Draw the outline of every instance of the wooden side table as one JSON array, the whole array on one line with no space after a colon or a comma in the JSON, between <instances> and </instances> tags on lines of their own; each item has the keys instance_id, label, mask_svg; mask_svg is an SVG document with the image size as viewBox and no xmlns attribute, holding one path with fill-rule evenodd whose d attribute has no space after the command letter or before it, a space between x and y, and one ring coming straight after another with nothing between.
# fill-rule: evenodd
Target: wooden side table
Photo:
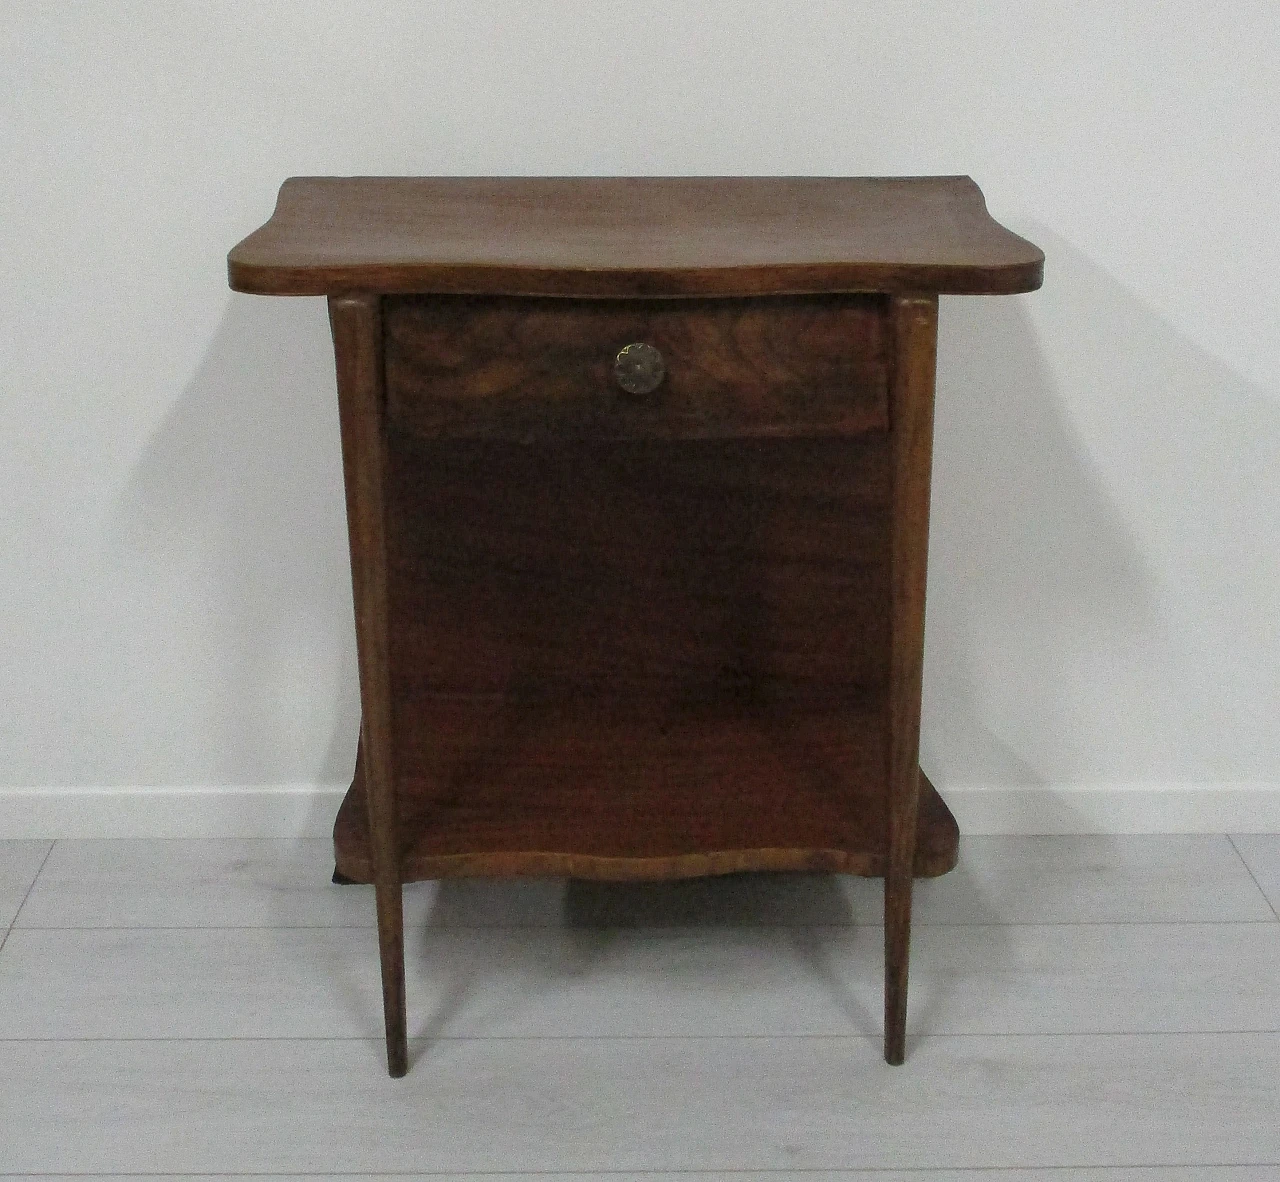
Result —
<instances>
[{"instance_id":1,"label":"wooden side table","mask_svg":"<svg viewBox=\"0 0 1280 1182\"><path fill-rule=\"evenodd\" d=\"M1042 252L992 221L972 180L952 178L293 178L283 185L273 218L229 253L230 286L246 293L327 296L335 345L363 714L356 774L334 828L337 874L375 884L390 1074L407 1071L401 883L450 875L554 875L631 880L779 869L885 876L886 1060L903 1062L912 875L941 875L957 862L958 827L917 764L938 294L1022 293L1040 286Z\"/></svg>"}]
</instances>

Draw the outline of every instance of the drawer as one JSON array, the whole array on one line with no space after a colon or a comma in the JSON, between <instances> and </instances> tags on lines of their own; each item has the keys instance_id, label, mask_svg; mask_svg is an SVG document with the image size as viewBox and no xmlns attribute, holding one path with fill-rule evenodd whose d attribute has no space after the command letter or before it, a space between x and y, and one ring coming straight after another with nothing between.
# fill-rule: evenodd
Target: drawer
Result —
<instances>
[{"instance_id":1,"label":"drawer","mask_svg":"<svg viewBox=\"0 0 1280 1182\"><path fill-rule=\"evenodd\" d=\"M870 295L713 299L619 300L414 295L385 297L383 305L386 391L390 423L417 435L509 440L776 437L880 431L887 427L888 338L885 297Z\"/></svg>"}]
</instances>

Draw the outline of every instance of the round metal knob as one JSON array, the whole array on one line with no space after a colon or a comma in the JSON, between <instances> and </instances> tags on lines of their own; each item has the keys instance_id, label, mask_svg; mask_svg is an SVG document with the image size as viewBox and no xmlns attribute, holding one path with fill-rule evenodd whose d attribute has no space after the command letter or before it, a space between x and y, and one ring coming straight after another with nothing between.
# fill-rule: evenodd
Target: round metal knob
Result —
<instances>
[{"instance_id":1,"label":"round metal knob","mask_svg":"<svg viewBox=\"0 0 1280 1182\"><path fill-rule=\"evenodd\" d=\"M665 375L665 363L660 351L651 345L638 342L629 344L619 351L614 362L614 375L621 388L629 394L639 395L649 394L661 384Z\"/></svg>"}]
</instances>

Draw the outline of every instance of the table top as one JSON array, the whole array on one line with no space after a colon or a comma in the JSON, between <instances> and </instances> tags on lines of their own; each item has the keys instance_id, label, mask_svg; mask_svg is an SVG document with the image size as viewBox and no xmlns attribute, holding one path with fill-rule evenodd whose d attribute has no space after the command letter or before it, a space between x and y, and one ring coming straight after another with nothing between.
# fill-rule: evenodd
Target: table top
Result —
<instances>
[{"instance_id":1,"label":"table top","mask_svg":"<svg viewBox=\"0 0 1280 1182\"><path fill-rule=\"evenodd\" d=\"M732 296L850 291L1003 294L1035 290L1042 280L1043 253L990 218L980 188L968 177L856 178L833 177L301 178L284 181L272 219L233 248L228 257L229 282L235 291L282 295L322 295L349 291L598 296Z\"/></svg>"}]
</instances>

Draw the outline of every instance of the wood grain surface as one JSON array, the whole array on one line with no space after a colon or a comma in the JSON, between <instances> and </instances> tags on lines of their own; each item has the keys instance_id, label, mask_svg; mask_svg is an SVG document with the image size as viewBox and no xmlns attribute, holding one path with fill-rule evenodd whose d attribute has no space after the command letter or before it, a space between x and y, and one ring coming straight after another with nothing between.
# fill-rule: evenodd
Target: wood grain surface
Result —
<instances>
[{"instance_id":1,"label":"wood grain surface","mask_svg":"<svg viewBox=\"0 0 1280 1182\"><path fill-rule=\"evenodd\" d=\"M420 434L533 441L579 438L718 438L883 430L887 425L887 370L884 296L839 295L748 300L590 300L439 296L388 297L384 302L388 415L393 423ZM618 351L636 341L658 348L665 362L665 377L656 390L645 395L627 394L611 372Z\"/></svg>"},{"instance_id":2,"label":"wood grain surface","mask_svg":"<svg viewBox=\"0 0 1280 1182\"><path fill-rule=\"evenodd\" d=\"M495 441L423 440L392 430L388 471L392 696L397 704L395 750L405 878L462 874L569 874L586 877L661 877L751 869L800 869L883 874L887 827L885 785L889 643L889 443L885 435L744 441L583 442L532 447ZM955 865L956 824L936 796L924 826L920 873L937 874ZM335 828L338 870L358 880L366 873L356 789Z\"/></svg>"},{"instance_id":3,"label":"wood grain surface","mask_svg":"<svg viewBox=\"0 0 1280 1182\"><path fill-rule=\"evenodd\" d=\"M660 712L722 699L746 705L883 701L888 677L888 446L884 435L796 440L584 443L532 447L480 441L420 441L395 433L389 449L389 600L394 640L391 658L393 698L407 708L430 695L534 703L629 701Z\"/></svg>"},{"instance_id":4,"label":"wood grain surface","mask_svg":"<svg viewBox=\"0 0 1280 1182\"><path fill-rule=\"evenodd\" d=\"M658 743L647 761L623 768L616 735L598 732L594 748L582 742L592 718L540 731L539 746L521 749L546 761L496 768L481 766L469 792L434 801L424 796L407 800L417 811L401 859L406 883L462 876L558 876L609 881L665 880L753 871L802 871L884 877L885 871L883 792L869 789L870 779L838 790L833 779L856 771L860 738L841 739L835 726L809 728L792 746L771 747L759 728L744 723L688 744L688 735ZM936 878L957 866L959 835L955 819L928 779L921 773L915 875ZM373 870L360 764L334 824L337 868L352 882L370 883ZM825 786L808 792L797 759L827 757ZM681 764L697 797L669 790L673 753L684 738ZM631 728L628 741L643 754L642 733ZM597 790L583 793L583 777L593 777ZM444 742L457 744L456 733L445 731ZM533 738L535 728L526 725L522 737ZM790 780L769 780L782 769ZM565 737L577 742L570 747L557 746ZM848 763L832 763L844 751ZM873 745L864 735L863 752Z\"/></svg>"},{"instance_id":5,"label":"wood grain surface","mask_svg":"<svg viewBox=\"0 0 1280 1182\"><path fill-rule=\"evenodd\" d=\"M1043 254L989 217L982 193L970 178L953 176L904 178L793 177L361 178L305 177L285 181L272 219L231 250L228 260L229 280L234 290L267 294L311 295L350 291L599 296L751 295L848 291L974 293L1033 291L1042 280Z\"/></svg>"},{"instance_id":6,"label":"wood grain surface","mask_svg":"<svg viewBox=\"0 0 1280 1182\"><path fill-rule=\"evenodd\" d=\"M369 823L372 879L375 885L389 1074L399 1078L407 1072L406 994L404 973L403 916L393 725L394 704L391 697L386 494L388 461L383 389L381 308L379 298L368 293L330 298L329 309L335 352L362 713L360 748L366 773L365 807Z\"/></svg>"},{"instance_id":7,"label":"wood grain surface","mask_svg":"<svg viewBox=\"0 0 1280 1182\"><path fill-rule=\"evenodd\" d=\"M894 358L891 394L889 597L890 630L888 687L887 838L885 901L885 1058L890 1064L902 1064L905 1054L908 967L919 798L918 769L930 500L938 298L930 294L896 298L892 302Z\"/></svg>"},{"instance_id":8,"label":"wood grain surface","mask_svg":"<svg viewBox=\"0 0 1280 1182\"><path fill-rule=\"evenodd\" d=\"M885 875L885 1059L903 1062L913 879L956 865L957 825L918 767L918 749L938 294L1030 292L1042 282L1042 252L994 221L970 178L382 178L292 178L282 186L273 218L229 252L229 282L238 291L332 297L364 719L356 776L334 826L337 874L376 885L389 1069L406 1070L401 882L454 875L670 878L757 869ZM612 378L613 359L629 343L660 352L666 375L647 395L624 394Z\"/></svg>"}]
</instances>

